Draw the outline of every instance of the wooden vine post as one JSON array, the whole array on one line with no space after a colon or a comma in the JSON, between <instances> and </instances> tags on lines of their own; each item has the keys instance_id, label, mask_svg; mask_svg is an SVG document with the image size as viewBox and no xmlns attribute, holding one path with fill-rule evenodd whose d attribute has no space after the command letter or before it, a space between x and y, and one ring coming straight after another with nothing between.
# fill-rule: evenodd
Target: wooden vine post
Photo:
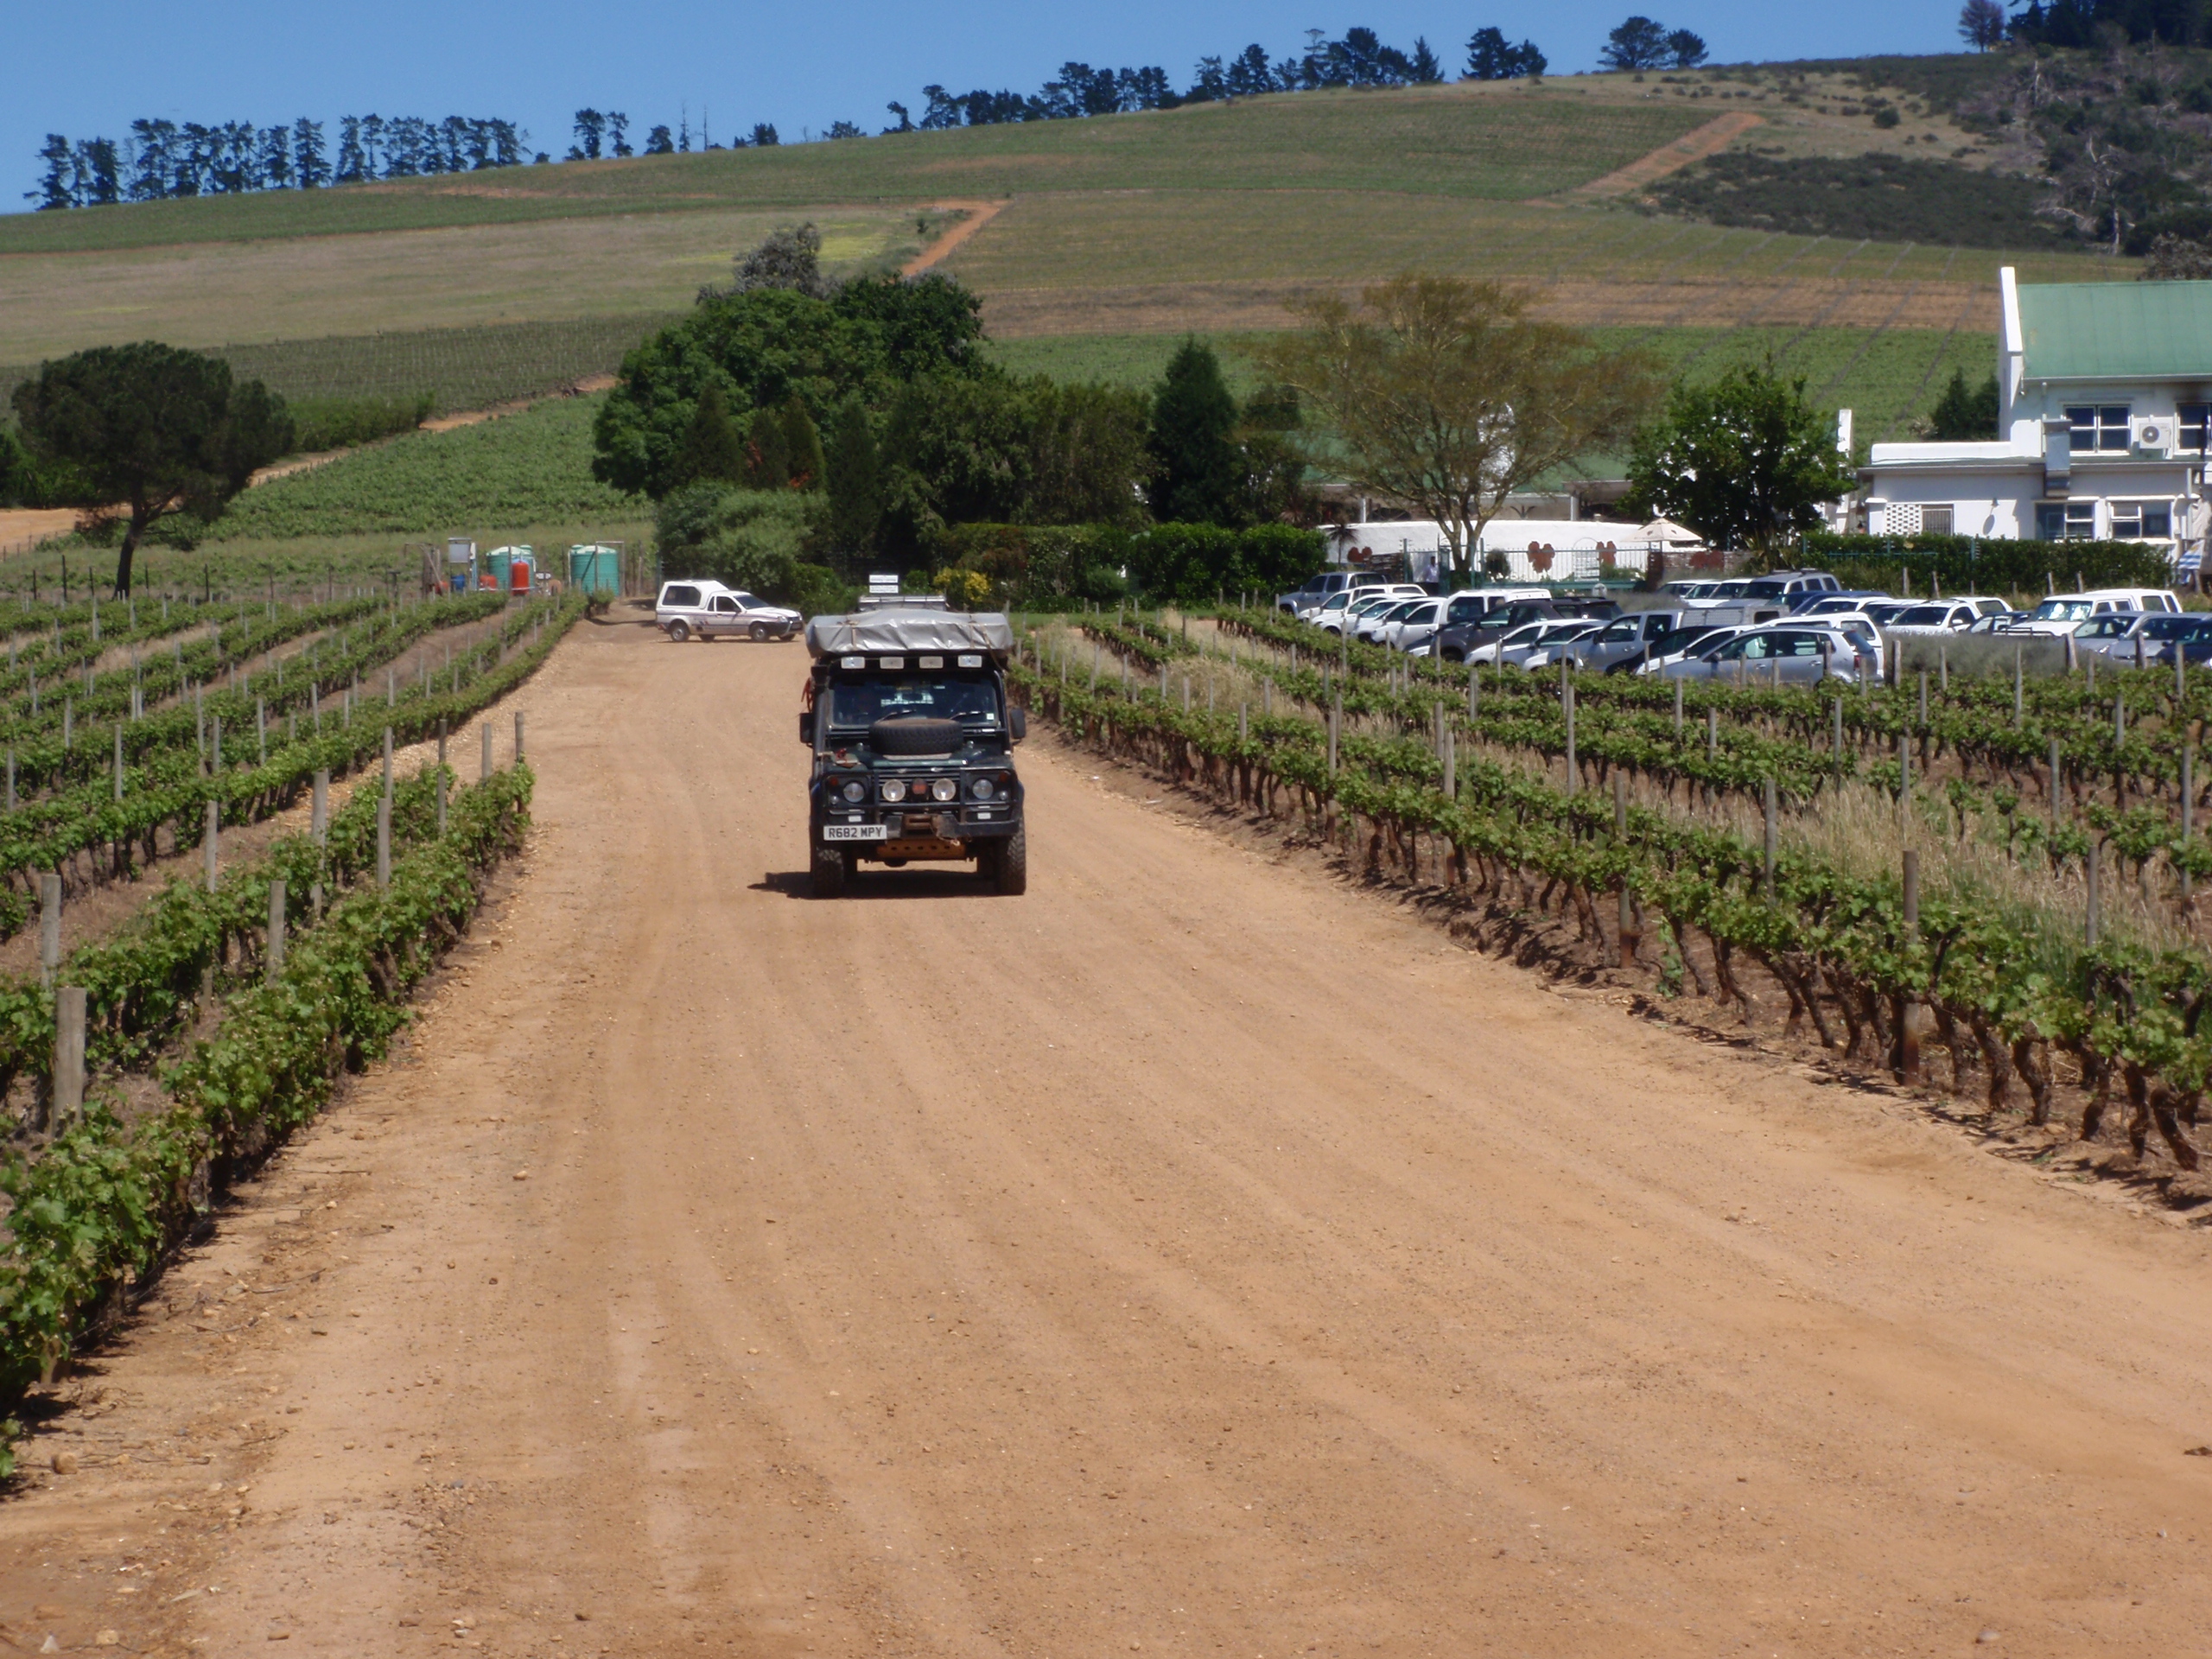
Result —
<instances>
[{"instance_id":1,"label":"wooden vine post","mask_svg":"<svg viewBox=\"0 0 2212 1659\"><path fill-rule=\"evenodd\" d=\"M1923 1081L1918 1029L1919 1000L1910 995L1900 995L1896 1009L1898 1035L1898 1072L1901 1081L1910 1084ZM1903 913L1904 938L1909 949L1916 944L1919 934L1919 870L1916 849L1906 849L1903 855Z\"/></svg>"},{"instance_id":2,"label":"wooden vine post","mask_svg":"<svg viewBox=\"0 0 2212 1659\"><path fill-rule=\"evenodd\" d=\"M1618 887L1617 925L1620 965L1624 968L1635 964L1641 942L1629 884L1624 874ZM1626 772L1617 768L1614 772L1614 826L1617 842L1625 847L1628 838L1628 808Z\"/></svg>"}]
</instances>

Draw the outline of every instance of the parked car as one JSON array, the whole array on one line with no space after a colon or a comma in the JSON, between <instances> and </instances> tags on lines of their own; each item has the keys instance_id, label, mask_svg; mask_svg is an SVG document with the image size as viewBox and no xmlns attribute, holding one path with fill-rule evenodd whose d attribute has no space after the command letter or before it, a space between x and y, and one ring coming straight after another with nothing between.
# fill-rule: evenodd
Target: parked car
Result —
<instances>
[{"instance_id":1,"label":"parked car","mask_svg":"<svg viewBox=\"0 0 2212 1659\"><path fill-rule=\"evenodd\" d=\"M1468 621L1448 621L1432 642L1432 652L1446 662L1463 663L1473 660L1470 653L1480 648L1495 644L1505 632L1533 620L1560 620L1560 613L1548 600L1516 601L1487 611Z\"/></svg>"},{"instance_id":2,"label":"parked car","mask_svg":"<svg viewBox=\"0 0 2212 1659\"><path fill-rule=\"evenodd\" d=\"M1979 618L1980 613L1970 604L1961 601L1948 600L1916 604L1893 615L1885 626L1885 631L1894 635L1914 636L1936 636L1965 632Z\"/></svg>"},{"instance_id":3,"label":"parked car","mask_svg":"<svg viewBox=\"0 0 2212 1659\"><path fill-rule=\"evenodd\" d=\"M713 580L664 582L656 601L655 623L672 642L682 643L694 637L708 641L724 637L747 637L755 641L787 640L796 636L804 620L799 611L770 604L747 592L728 588Z\"/></svg>"},{"instance_id":4,"label":"parked car","mask_svg":"<svg viewBox=\"0 0 2212 1659\"><path fill-rule=\"evenodd\" d=\"M1426 646L1440 626L1446 602L1439 598L1413 602L1395 613L1379 632L1380 641L1390 649L1410 652Z\"/></svg>"},{"instance_id":5,"label":"parked car","mask_svg":"<svg viewBox=\"0 0 2212 1659\"><path fill-rule=\"evenodd\" d=\"M1971 636L1990 636L2009 632L2028 618L2030 613L2001 609L1981 615L1966 632Z\"/></svg>"},{"instance_id":6,"label":"parked car","mask_svg":"<svg viewBox=\"0 0 2212 1659\"><path fill-rule=\"evenodd\" d=\"M1877 590L1837 590L1827 592L1810 591L1796 595L1789 612L1792 619L1860 611L1868 602L1889 602L1892 596Z\"/></svg>"},{"instance_id":7,"label":"parked car","mask_svg":"<svg viewBox=\"0 0 2212 1659\"><path fill-rule=\"evenodd\" d=\"M1872 677L1877 671L1848 636L1836 629L1815 626L1783 625L1753 628L1659 671L1662 678L1733 680L1739 677L1747 683L1815 683L1827 677L1851 681Z\"/></svg>"},{"instance_id":8,"label":"parked car","mask_svg":"<svg viewBox=\"0 0 2212 1659\"><path fill-rule=\"evenodd\" d=\"M2109 658L2132 664L2139 656L2146 664L2157 657L2159 648L2190 632L2198 619L2185 613L2154 612L2114 612L2092 617L2075 626L2075 636L2078 648L2095 651Z\"/></svg>"},{"instance_id":9,"label":"parked car","mask_svg":"<svg viewBox=\"0 0 2212 1659\"><path fill-rule=\"evenodd\" d=\"M2186 662L2192 664L2212 663L2212 615L2189 613L2182 619L2183 626L2159 645L2155 654L2146 658L2146 662L2160 665L2171 666L2177 649L2183 653Z\"/></svg>"},{"instance_id":10,"label":"parked car","mask_svg":"<svg viewBox=\"0 0 2212 1659\"><path fill-rule=\"evenodd\" d=\"M1357 638L1357 620L1379 609L1388 609L1398 604L1427 597L1426 591L1414 584L1387 584L1351 590L1351 603L1332 616L1325 607L1316 622L1327 632L1342 633L1350 626Z\"/></svg>"},{"instance_id":11,"label":"parked car","mask_svg":"<svg viewBox=\"0 0 2212 1659\"><path fill-rule=\"evenodd\" d=\"M1371 607L1350 625L1354 639L1369 643L1385 644L1388 639L1387 630L1390 624L1403 618L1421 607L1433 604L1435 601L1424 597L1398 599L1393 602Z\"/></svg>"},{"instance_id":12,"label":"parked car","mask_svg":"<svg viewBox=\"0 0 2212 1659\"><path fill-rule=\"evenodd\" d=\"M1751 630L1751 624L1707 624L1695 620L1698 614L1693 611L1681 627L1649 644L1641 661L1627 671L1649 676L1656 675L1674 664L1713 649L1727 639Z\"/></svg>"},{"instance_id":13,"label":"parked car","mask_svg":"<svg viewBox=\"0 0 2212 1659\"><path fill-rule=\"evenodd\" d=\"M1679 628L1686 613L1672 610L1656 610L1625 613L1609 621L1597 632L1573 641L1569 648L1580 668L1605 671L1621 661L1642 656L1649 643Z\"/></svg>"},{"instance_id":14,"label":"parked car","mask_svg":"<svg viewBox=\"0 0 2212 1659\"><path fill-rule=\"evenodd\" d=\"M1872 619L1878 626L1887 627L1895 617L1922 601L1889 599L1863 602L1859 608L1860 613Z\"/></svg>"},{"instance_id":15,"label":"parked car","mask_svg":"<svg viewBox=\"0 0 2212 1659\"><path fill-rule=\"evenodd\" d=\"M1702 608L1742 602L1752 579L1745 577L1720 580L1706 586L1706 589L1681 601L1685 608Z\"/></svg>"},{"instance_id":16,"label":"parked car","mask_svg":"<svg viewBox=\"0 0 2212 1659\"><path fill-rule=\"evenodd\" d=\"M2168 590L2113 588L2050 596L2037 605L2024 621L2016 626L2016 631L2056 637L2075 632L2079 624L2091 618L2115 612L2182 612L2179 598Z\"/></svg>"},{"instance_id":17,"label":"parked car","mask_svg":"<svg viewBox=\"0 0 2212 1659\"><path fill-rule=\"evenodd\" d=\"M1571 661L1574 645L1592 635L1605 626L1604 619L1580 619L1573 622L1563 621L1556 626L1556 631L1541 639L1534 648L1520 657L1519 666L1529 671L1557 667L1562 661Z\"/></svg>"},{"instance_id":18,"label":"parked car","mask_svg":"<svg viewBox=\"0 0 2212 1659\"><path fill-rule=\"evenodd\" d=\"M1529 658L1549 644L1595 631L1601 624L1586 619L1539 619L1508 630L1493 643L1478 647L1469 657L1468 661L1506 666L1522 667Z\"/></svg>"},{"instance_id":19,"label":"parked car","mask_svg":"<svg viewBox=\"0 0 2212 1659\"><path fill-rule=\"evenodd\" d=\"M1275 608L1296 617L1311 609L1316 608L1331 595L1360 584L1363 579L1363 573L1347 569L1335 569L1316 573L1298 590L1276 595Z\"/></svg>"},{"instance_id":20,"label":"parked car","mask_svg":"<svg viewBox=\"0 0 2212 1659\"><path fill-rule=\"evenodd\" d=\"M1754 601L1779 601L1787 609L1794 609L1797 604L1812 595L1837 594L1841 591L1840 581L1830 572L1814 570L1773 571L1750 580L1743 591L1743 599Z\"/></svg>"}]
</instances>

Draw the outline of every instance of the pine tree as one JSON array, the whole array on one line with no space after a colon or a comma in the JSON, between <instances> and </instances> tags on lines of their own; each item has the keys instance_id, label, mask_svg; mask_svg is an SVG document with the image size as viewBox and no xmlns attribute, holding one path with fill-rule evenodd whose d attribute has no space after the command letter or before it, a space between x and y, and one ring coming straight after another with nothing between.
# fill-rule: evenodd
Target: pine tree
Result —
<instances>
[{"instance_id":1,"label":"pine tree","mask_svg":"<svg viewBox=\"0 0 2212 1659\"><path fill-rule=\"evenodd\" d=\"M869 415L855 395L844 399L833 416L825 457L826 526L832 551L855 555L873 550L883 509L882 467Z\"/></svg>"},{"instance_id":2,"label":"pine tree","mask_svg":"<svg viewBox=\"0 0 2212 1659\"><path fill-rule=\"evenodd\" d=\"M645 143L644 153L649 156L670 155L675 153L675 144L671 129L665 124L657 124L651 128Z\"/></svg>"},{"instance_id":3,"label":"pine tree","mask_svg":"<svg viewBox=\"0 0 2212 1659\"><path fill-rule=\"evenodd\" d=\"M39 212L67 209L78 205L73 188L72 145L64 135L49 133L39 153L39 159L47 165L36 188L25 194L27 199L35 202Z\"/></svg>"},{"instance_id":4,"label":"pine tree","mask_svg":"<svg viewBox=\"0 0 2212 1659\"><path fill-rule=\"evenodd\" d=\"M1999 402L1997 382L1992 374L1980 388L1970 390L1961 370L1955 369L1953 378L1929 416L1928 439L1936 442L1993 441L1998 438Z\"/></svg>"},{"instance_id":5,"label":"pine tree","mask_svg":"<svg viewBox=\"0 0 2212 1659\"><path fill-rule=\"evenodd\" d=\"M1415 84L1437 84L1444 79L1440 63L1424 37L1417 37L1410 61L1410 78Z\"/></svg>"},{"instance_id":6,"label":"pine tree","mask_svg":"<svg viewBox=\"0 0 2212 1659\"><path fill-rule=\"evenodd\" d=\"M111 139L99 138L80 142L76 147L76 160L86 179L85 205L112 205L122 200L119 162L117 144Z\"/></svg>"},{"instance_id":7,"label":"pine tree","mask_svg":"<svg viewBox=\"0 0 2212 1659\"><path fill-rule=\"evenodd\" d=\"M293 145L294 164L298 188L304 190L322 188L330 182L330 170L325 160L326 153L321 124L302 117L293 126Z\"/></svg>"},{"instance_id":8,"label":"pine tree","mask_svg":"<svg viewBox=\"0 0 2212 1659\"><path fill-rule=\"evenodd\" d=\"M761 490L775 490L787 487L790 477L789 453L780 410L763 406L753 412L747 429L747 460L744 481L751 487Z\"/></svg>"},{"instance_id":9,"label":"pine tree","mask_svg":"<svg viewBox=\"0 0 2212 1659\"><path fill-rule=\"evenodd\" d=\"M696 399L694 414L671 466L671 478L677 486L702 481L739 481L746 479L747 458L745 443L731 417L726 394L720 384L710 382Z\"/></svg>"},{"instance_id":10,"label":"pine tree","mask_svg":"<svg viewBox=\"0 0 2212 1659\"><path fill-rule=\"evenodd\" d=\"M794 394L786 403L782 412L783 429L787 479L791 487L805 490L819 489L823 482L824 458L819 431L803 402Z\"/></svg>"},{"instance_id":11,"label":"pine tree","mask_svg":"<svg viewBox=\"0 0 2212 1659\"><path fill-rule=\"evenodd\" d=\"M626 137L629 119L625 112L611 111L606 117L607 130L611 143L611 154L616 158L627 158L635 153Z\"/></svg>"},{"instance_id":12,"label":"pine tree","mask_svg":"<svg viewBox=\"0 0 2212 1659\"><path fill-rule=\"evenodd\" d=\"M1163 522L1235 524L1242 518L1241 479L1233 438L1238 412L1212 348L1190 337L1176 352L1154 393L1148 448L1158 468L1150 493L1154 516Z\"/></svg>"}]
</instances>

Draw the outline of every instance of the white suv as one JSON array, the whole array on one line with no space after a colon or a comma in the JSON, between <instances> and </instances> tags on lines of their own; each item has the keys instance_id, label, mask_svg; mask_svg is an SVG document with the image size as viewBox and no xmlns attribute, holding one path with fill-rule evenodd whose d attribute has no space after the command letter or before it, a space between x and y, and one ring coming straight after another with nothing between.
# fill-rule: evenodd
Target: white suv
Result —
<instances>
[{"instance_id":1,"label":"white suv","mask_svg":"<svg viewBox=\"0 0 2212 1659\"><path fill-rule=\"evenodd\" d=\"M664 582L656 604L656 624L674 642L682 643L695 636L707 642L723 636L745 637L760 642L795 638L804 619L798 611L777 606L709 579Z\"/></svg>"}]
</instances>

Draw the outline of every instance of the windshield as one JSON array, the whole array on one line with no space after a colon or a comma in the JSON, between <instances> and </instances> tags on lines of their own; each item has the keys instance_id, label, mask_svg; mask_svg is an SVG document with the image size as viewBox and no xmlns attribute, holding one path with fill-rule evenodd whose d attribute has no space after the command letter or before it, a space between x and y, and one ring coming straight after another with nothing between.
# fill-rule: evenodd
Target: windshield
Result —
<instances>
[{"instance_id":1,"label":"windshield","mask_svg":"<svg viewBox=\"0 0 2212 1659\"><path fill-rule=\"evenodd\" d=\"M2094 613L2092 602L2084 599L2047 599L2037 606L2031 615L2037 620L2078 620L2088 617Z\"/></svg>"},{"instance_id":2,"label":"windshield","mask_svg":"<svg viewBox=\"0 0 2212 1659\"><path fill-rule=\"evenodd\" d=\"M836 680L830 687L830 721L833 728L864 728L880 718L907 716L956 719L966 725L992 727L997 722L997 701L994 683L988 675L950 676L938 673L906 675L886 672Z\"/></svg>"},{"instance_id":3,"label":"windshield","mask_svg":"<svg viewBox=\"0 0 2212 1659\"><path fill-rule=\"evenodd\" d=\"M1950 608L1946 605L1922 605L1907 608L1894 618L1893 626L1925 626L1943 624L1950 619Z\"/></svg>"}]
</instances>

